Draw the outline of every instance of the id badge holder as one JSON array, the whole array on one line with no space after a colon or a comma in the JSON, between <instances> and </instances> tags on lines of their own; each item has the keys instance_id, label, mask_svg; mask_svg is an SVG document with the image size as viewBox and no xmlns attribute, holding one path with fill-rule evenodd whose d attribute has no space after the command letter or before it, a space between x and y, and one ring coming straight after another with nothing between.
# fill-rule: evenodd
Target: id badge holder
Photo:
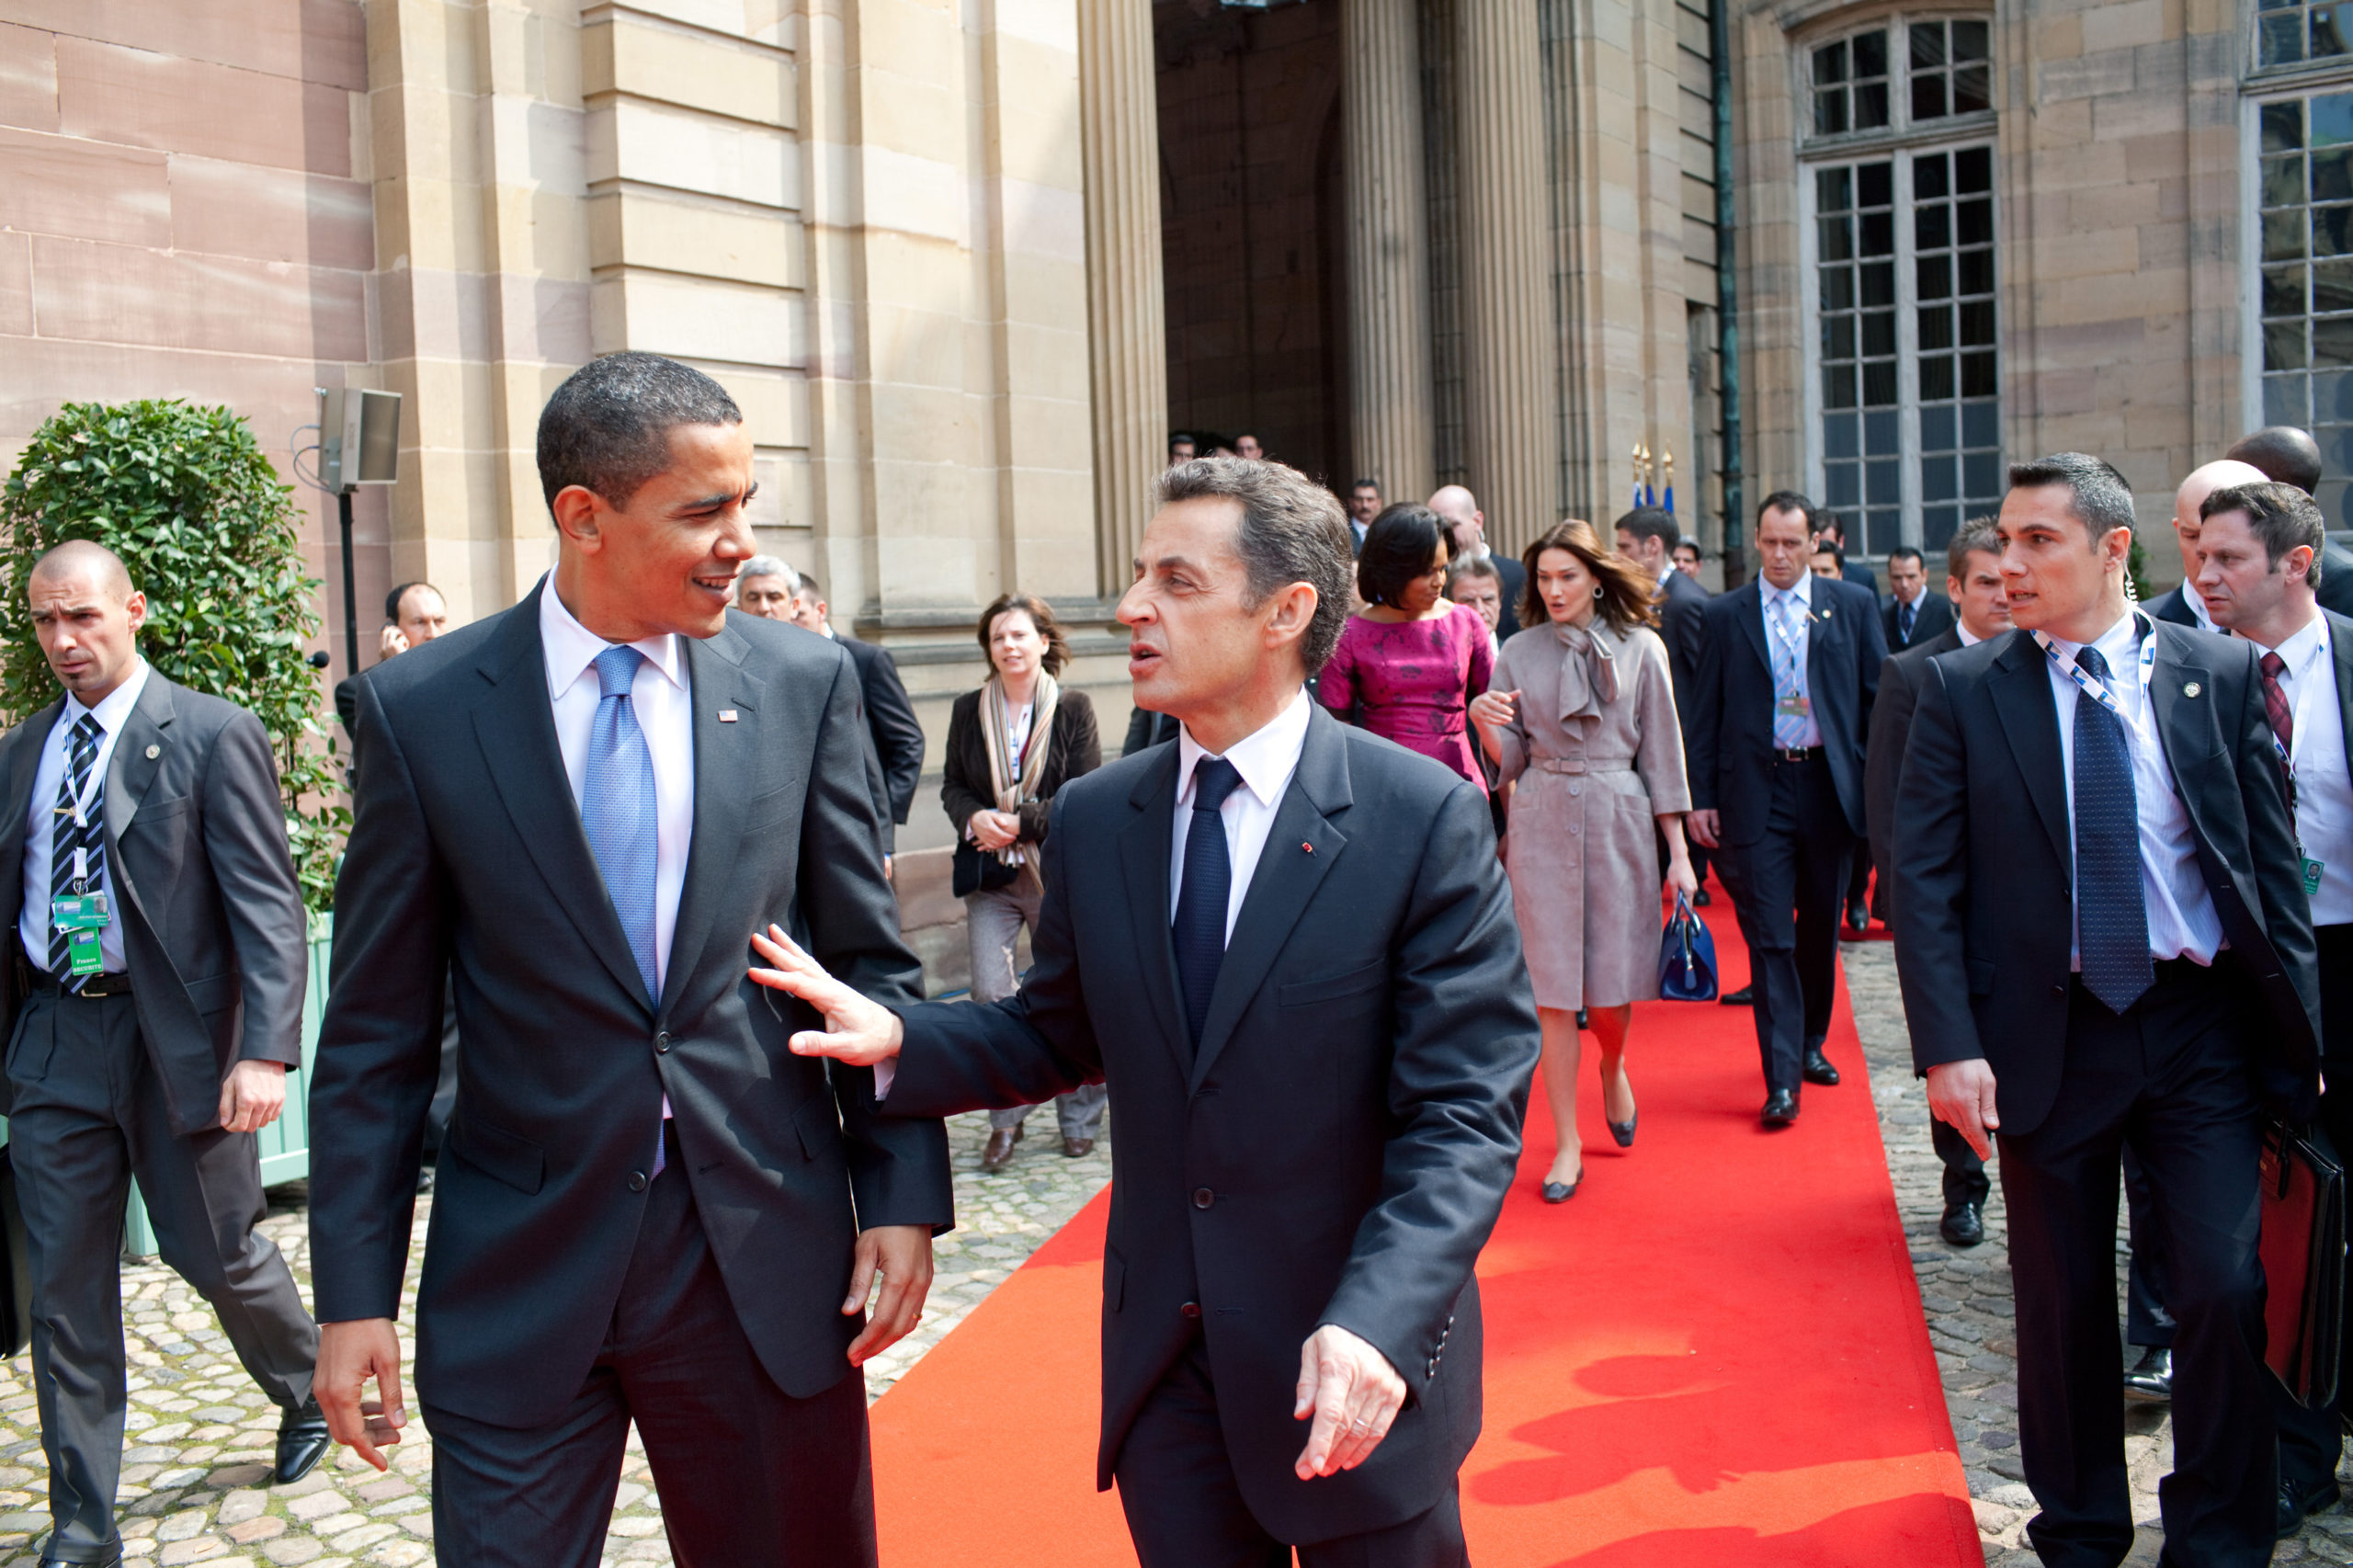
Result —
<instances>
[{"instance_id":1,"label":"id badge holder","mask_svg":"<svg viewBox=\"0 0 2353 1568\"><path fill-rule=\"evenodd\" d=\"M103 892L75 894L52 900L52 925L66 935L70 972L77 976L95 975L103 970L101 934L111 919L107 898Z\"/></svg>"},{"instance_id":2,"label":"id badge holder","mask_svg":"<svg viewBox=\"0 0 2353 1568\"><path fill-rule=\"evenodd\" d=\"M1776 712L1778 716L1786 718L1803 719L1810 715L1810 699L1803 695L1782 697L1776 701Z\"/></svg>"},{"instance_id":3,"label":"id badge holder","mask_svg":"<svg viewBox=\"0 0 2353 1568\"><path fill-rule=\"evenodd\" d=\"M2325 863L2307 857L2300 856L2301 868L2303 888L2308 897L2316 896L2320 888L2325 869Z\"/></svg>"}]
</instances>

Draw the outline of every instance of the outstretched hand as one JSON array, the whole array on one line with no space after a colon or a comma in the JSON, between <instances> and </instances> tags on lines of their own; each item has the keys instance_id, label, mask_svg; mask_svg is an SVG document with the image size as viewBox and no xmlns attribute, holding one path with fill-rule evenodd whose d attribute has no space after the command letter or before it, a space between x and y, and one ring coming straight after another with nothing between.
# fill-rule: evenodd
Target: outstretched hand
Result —
<instances>
[{"instance_id":1,"label":"outstretched hand","mask_svg":"<svg viewBox=\"0 0 2353 1568\"><path fill-rule=\"evenodd\" d=\"M813 957L795 944L779 926L772 924L765 936L755 932L750 940L756 951L773 967L750 969L749 977L757 983L789 994L811 1005L827 1020L825 1031L801 1030L791 1035L788 1046L796 1055L830 1057L853 1066L870 1067L897 1057L904 1033L899 1017L831 976Z\"/></svg>"}]
</instances>

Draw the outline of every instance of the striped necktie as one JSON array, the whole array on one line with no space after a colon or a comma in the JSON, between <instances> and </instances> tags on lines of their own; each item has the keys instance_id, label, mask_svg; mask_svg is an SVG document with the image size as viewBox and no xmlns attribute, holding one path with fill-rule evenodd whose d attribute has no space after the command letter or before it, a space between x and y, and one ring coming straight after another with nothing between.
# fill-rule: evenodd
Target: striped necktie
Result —
<instances>
[{"instance_id":1,"label":"striped necktie","mask_svg":"<svg viewBox=\"0 0 2353 1568\"><path fill-rule=\"evenodd\" d=\"M1794 595L1784 592L1773 603L1772 671L1777 706L1773 721L1774 744L1778 748L1793 749L1805 745L1805 717L1783 711L1783 700L1802 695L1799 671L1797 616L1799 612Z\"/></svg>"},{"instance_id":2,"label":"striped necktie","mask_svg":"<svg viewBox=\"0 0 2353 1568\"><path fill-rule=\"evenodd\" d=\"M103 731L94 714L85 713L70 732L67 767L60 787L53 820L51 898L67 898L98 891L103 887L104 834L104 787L102 778L94 791L89 790ZM51 919L48 968L64 991L78 993L84 979L72 973L67 932Z\"/></svg>"},{"instance_id":3,"label":"striped necktie","mask_svg":"<svg viewBox=\"0 0 2353 1568\"><path fill-rule=\"evenodd\" d=\"M2083 985L2112 1011L2122 1015L2154 983L2139 842L2136 790L2125 727L2117 715L2086 691L2078 696L2074 718L2073 767L2079 966ZM2081 647L2075 663L2105 687L2111 673L2097 647Z\"/></svg>"}]
</instances>

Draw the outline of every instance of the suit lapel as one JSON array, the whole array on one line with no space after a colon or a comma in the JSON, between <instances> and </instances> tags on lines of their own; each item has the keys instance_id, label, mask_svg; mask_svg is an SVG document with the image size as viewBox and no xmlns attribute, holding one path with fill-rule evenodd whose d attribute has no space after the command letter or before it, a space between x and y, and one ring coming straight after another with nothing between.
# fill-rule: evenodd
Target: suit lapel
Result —
<instances>
[{"instance_id":1,"label":"suit lapel","mask_svg":"<svg viewBox=\"0 0 2353 1568\"><path fill-rule=\"evenodd\" d=\"M1736 617L1770 679L1773 663L1763 622L1761 579L1753 579L1739 590L1741 603Z\"/></svg>"},{"instance_id":2,"label":"suit lapel","mask_svg":"<svg viewBox=\"0 0 2353 1568\"><path fill-rule=\"evenodd\" d=\"M505 614L504 623L484 652L481 670L492 689L474 710L474 726L494 786L532 861L582 937L626 993L644 1006L645 988L615 908L587 844L555 733L539 623L539 594L551 591L544 579L539 588Z\"/></svg>"},{"instance_id":3,"label":"suit lapel","mask_svg":"<svg viewBox=\"0 0 2353 1568\"><path fill-rule=\"evenodd\" d=\"M1189 1085L1197 1090L1227 1043L1247 1006L1264 983L1290 933L1348 841L1326 816L1346 809L1352 801L1344 737L1337 721L1313 709L1299 765L1281 801L1226 948L1192 1068Z\"/></svg>"},{"instance_id":4,"label":"suit lapel","mask_svg":"<svg viewBox=\"0 0 2353 1568\"><path fill-rule=\"evenodd\" d=\"M2353 769L2353 620L2323 610L2327 619L2333 665L2342 728L2349 767Z\"/></svg>"},{"instance_id":5,"label":"suit lapel","mask_svg":"<svg viewBox=\"0 0 2353 1568\"><path fill-rule=\"evenodd\" d=\"M2213 719L2213 679L2211 666L2195 645L2205 634L2188 638L2154 625L2150 634L2157 639L2149 698L2160 744L2183 803L2195 818L2202 797L2191 783L2202 775L2213 755L2219 730ZM2137 679L2137 673L2118 672L2120 677Z\"/></svg>"},{"instance_id":6,"label":"suit lapel","mask_svg":"<svg viewBox=\"0 0 2353 1568\"><path fill-rule=\"evenodd\" d=\"M1813 701L1818 703L1823 693L1830 687L1830 675L1824 665L1835 640L1845 635L1846 619L1834 617L1827 595L1817 588L1808 598L1807 688Z\"/></svg>"},{"instance_id":7,"label":"suit lapel","mask_svg":"<svg viewBox=\"0 0 2353 1568\"><path fill-rule=\"evenodd\" d=\"M112 751L108 770L106 806L107 828L110 839L118 840L131 824L172 744L169 730L175 717L172 683L153 669Z\"/></svg>"},{"instance_id":8,"label":"suit lapel","mask_svg":"<svg viewBox=\"0 0 2353 1568\"><path fill-rule=\"evenodd\" d=\"M2058 735L2056 706L2051 695L2045 655L2027 633L2016 631L1995 658L1988 685L1993 702L2037 812L2061 865L2066 868L2072 886L2073 847L2063 761Z\"/></svg>"},{"instance_id":9,"label":"suit lapel","mask_svg":"<svg viewBox=\"0 0 2353 1568\"><path fill-rule=\"evenodd\" d=\"M1146 1012L1155 1020L1181 1074L1187 1071L1191 1056L1185 1037L1170 924L1170 869L1178 749L1171 745L1143 771L1130 798L1134 814L1119 837L1127 907L1133 915L1138 969L1142 980Z\"/></svg>"},{"instance_id":10,"label":"suit lapel","mask_svg":"<svg viewBox=\"0 0 2353 1568\"><path fill-rule=\"evenodd\" d=\"M695 764L695 814L693 834L664 986L665 1010L676 1005L683 984L697 968L738 857L748 802L757 794L760 707L767 684L748 676L741 666L748 646L739 633L727 628L710 640L686 640ZM733 709L735 719L723 724L715 718L721 709Z\"/></svg>"}]
</instances>

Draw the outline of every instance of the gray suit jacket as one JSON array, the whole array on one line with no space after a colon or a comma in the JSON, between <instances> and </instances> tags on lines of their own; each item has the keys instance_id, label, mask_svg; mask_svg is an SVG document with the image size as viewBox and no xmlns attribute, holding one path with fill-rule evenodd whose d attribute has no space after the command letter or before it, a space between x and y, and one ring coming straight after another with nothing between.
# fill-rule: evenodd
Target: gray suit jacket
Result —
<instances>
[{"instance_id":1,"label":"gray suit jacket","mask_svg":"<svg viewBox=\"0 0 2353 1568\"><path fill-rule=\"evenodd\" d=\"M252 713L222 699L194 692L153 671L111 754L106 784L106 852L142 1035L165 1092L172 1129L181 1136L216 1125L222 1079L239 1059L300 1064L301 1015L307 978L306 917L292 866L274 760L266 733ZM9 813L0 833L0 901L12 947L21 909L25 828L40 754L63 703L62 697L0 739L0 765ZM0 965L0 1003L14 1020L25 998L23 977L14 961ZM0 1078L0 1110L8 1096Z\"/></svg>"},{"instance_id":2,"label":"gray suit jacket","mask_svg":"<svg viewBox=\"0 0 2353 1568\"><path fill-rule=\"evenodd\" d=\"M841 1314L857 1232L882 1225L946 1225L953 1214L946 1142L939 1121L883 1119L871 1113L870 1074L791 1054L790 1033L820 1025L813 1010L749 982L749 934L773 921L797 935L836 976L875 999L903 1006L920 996L920 965L900 938L895 900L882 877L858 673L841 648L791 627L732 612L713 638L686 642L693 717L696 820L662 997L650 1003L581 824L554 731L539 627L539 588L515 608L381 665L358 685L360 765L355 827L339 884L335 975L313 1083L313 1259L318 1315L326 1322L394 1315L406 1265L418 1152L438 1063L444 974L451 974L464 1051L418 1297L417 1390L425 1403L503 1426L540 1426L579 1390L610 1327L642 1213L666 1094L684 1157L659 1179L687 1181L745 1333L773 1381L796 1399L827 1390L851 1371L844 1353L861 1319Z\"/></svg>"}]
</instances>

